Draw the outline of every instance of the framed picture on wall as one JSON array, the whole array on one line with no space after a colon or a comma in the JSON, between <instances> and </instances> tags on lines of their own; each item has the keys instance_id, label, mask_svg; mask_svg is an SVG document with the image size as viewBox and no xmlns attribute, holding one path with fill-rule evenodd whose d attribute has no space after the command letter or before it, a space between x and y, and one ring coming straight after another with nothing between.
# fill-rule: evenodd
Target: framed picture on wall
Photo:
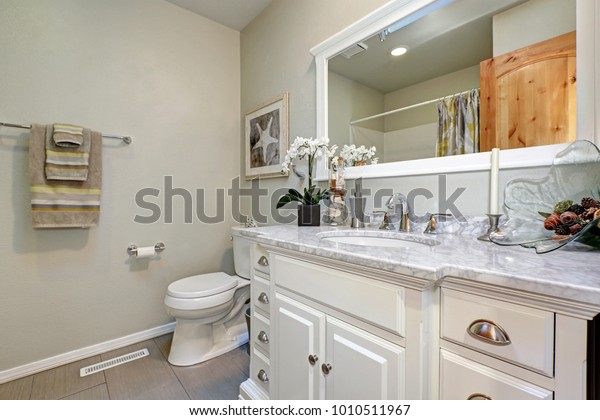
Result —
<instances>
[{"instance_id":1,"label":"framed picture on wall","mask_svg":"<svg viewBox=\"0 0 600 420\"><path fill-rule=\"evenodd\" d=\"M245 115L245 143L246 179L288 176L281 173L281 166L288 147L288 92L259 105Z\"/></svg>"}]
</instances>

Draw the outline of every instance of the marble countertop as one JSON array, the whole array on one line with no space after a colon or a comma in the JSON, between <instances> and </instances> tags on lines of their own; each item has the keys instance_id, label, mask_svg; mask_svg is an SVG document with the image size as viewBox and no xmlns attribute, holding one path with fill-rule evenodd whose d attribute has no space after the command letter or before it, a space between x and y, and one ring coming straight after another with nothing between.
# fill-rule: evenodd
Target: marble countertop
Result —
<instances>
[{"instance_id":1,"label":"marble countertop","mask_svg":"<svg viewBox=\"0 0 600 420\"><path fill-rule=\"evenodd\" d=\"M516 246L500 246L490 242L477 240L477 235L473 233L443 233L432 235L417 233L392 233L369 228L361 229L328 226L312 227L298 227L294 225L279 225L263 227L242 229L242 234L262 244L337 260L416 277L435 283L443 282L449 276L486 283L593 305L600 305L600 251L581 245L570 245L546 254L536 254L535 250ZM354 235L372 231L374 235L404 236L412 241L436 243L430 246L385 247L353 245L333 242L322 237L330 235Z\"/></svg>"}]
</instances>

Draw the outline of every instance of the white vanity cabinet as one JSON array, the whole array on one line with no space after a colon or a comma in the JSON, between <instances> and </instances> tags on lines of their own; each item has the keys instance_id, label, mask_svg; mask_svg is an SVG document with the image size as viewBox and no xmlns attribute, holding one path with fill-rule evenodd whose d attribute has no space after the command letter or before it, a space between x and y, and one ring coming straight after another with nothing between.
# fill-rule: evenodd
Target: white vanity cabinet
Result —
<instances>
[{"instance_id":1,"label":"white vanity cabinet","mask_svg":"<svg viewBox=\"0 0 600 420\"><path fill-rule=\"evenodd\" d=\"M274 302L271 309L272 329L277 338L272 347L272 371L271 396L276 399L405 399L405 309L406 289L398 285L356 274L342 264L328 264L327 260L307 260L271 252L270 256L274 291Z\"/></svg>"},{"instance_id":2,"label":"white vanity cabinet","mask_svg":"<svg viewBox=\"0 0 600 420\"><path fill-rule=\"evenodd\" d=\"M240 397L254 399L391 399L586 399L588 323L598 312L598 307L564 297L544 295L544 290L528 291L505 284L448 276L435 281L272 245L267 243L255 245L252 254L252 317L250 377L240 386Z\"/></svg>"}]
</instances>

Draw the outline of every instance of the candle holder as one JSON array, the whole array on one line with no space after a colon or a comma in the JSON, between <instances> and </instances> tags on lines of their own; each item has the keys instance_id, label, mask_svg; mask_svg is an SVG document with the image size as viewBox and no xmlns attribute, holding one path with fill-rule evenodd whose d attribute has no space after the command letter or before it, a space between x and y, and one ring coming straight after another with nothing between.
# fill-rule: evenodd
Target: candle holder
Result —
<instances>
[{"instance_id":1,"label":"candle holder","mask_svg":"<svg viewBox=\"0 0 600 420\"><path fill-rule=\"evenodd\" d=\"M477 238L479 240L486 241L490 241L489 237L490 235L491 234L499 231L498 224L499 224L499 220L502 215L503 214L487 214L488 219L489 223L489 227L485 234L482 235Z\"/></svg>"}]
</instances>

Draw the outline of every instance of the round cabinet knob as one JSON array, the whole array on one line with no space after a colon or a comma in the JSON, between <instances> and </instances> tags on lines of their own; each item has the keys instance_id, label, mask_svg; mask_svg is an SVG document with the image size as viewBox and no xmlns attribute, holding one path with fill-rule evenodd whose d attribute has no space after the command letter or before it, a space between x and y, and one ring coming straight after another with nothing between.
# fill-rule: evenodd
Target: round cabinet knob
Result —
<instances>
[{"instance_id":1,"label":"round cabinet knob","mask_svg":"<svg viewBox=\"0 0 600 420\"><path fill-rule=\"evenodd\" d=\"M327 375L331 372L332 368L331 364L327 363L323 363L321 367L322 371L325 375Z\"/></svg>"},{"instance_id":2,"label":"round cabinet knob","mask_svg":"<svg viewBox=\"0 0 600 420\"><path fill-rule=\"evenodd\" d=\"M267 333L264 331L260 331L257 337L259 341L266 344L269 343L269 339Z\"/></svg>"},{"instance_id":3,"label":"round cabinet knob","mask_svg":"<svg viewBox=\"0 0 600 420\"><path fill-rule=\"evenodd\" d=\"M258 297L257 300L262 303L264 304L268 304L269 303L269 299L267 294L265 292L261 292Z\"/></svg>"},{"instance_id":4,"label":"round cabinet knob","mask_svg":"<svg viewBox=\"0 0 600 420\"><path fill-rule=\"evenodd\" d=\"M261 266L267 267L269 266L269 262L266 256L261 256L258 261L258 264Z\"/></svg>"},{"instance_id":5,"label":"round cabinet knob","mask_svg":"<svg viewBox=\"0 0 600 420\"><path fill-rule=\"evenodd\" d=\"M314 366L318 360L318 356L316 355L309 355L308 358L309 363Z\"/></svg>"},{"instance_id":6,"label":"round cabinet knob","mask_svg":"<svg viewBox=\"0 0 600 420\"><path fill-rule=\"evenodd\" d=\"M268 383L269 381L268 376L264 369L261 369L258 373L257 375L258 379L264 383Z\"/></svg>"}]
</instances>

